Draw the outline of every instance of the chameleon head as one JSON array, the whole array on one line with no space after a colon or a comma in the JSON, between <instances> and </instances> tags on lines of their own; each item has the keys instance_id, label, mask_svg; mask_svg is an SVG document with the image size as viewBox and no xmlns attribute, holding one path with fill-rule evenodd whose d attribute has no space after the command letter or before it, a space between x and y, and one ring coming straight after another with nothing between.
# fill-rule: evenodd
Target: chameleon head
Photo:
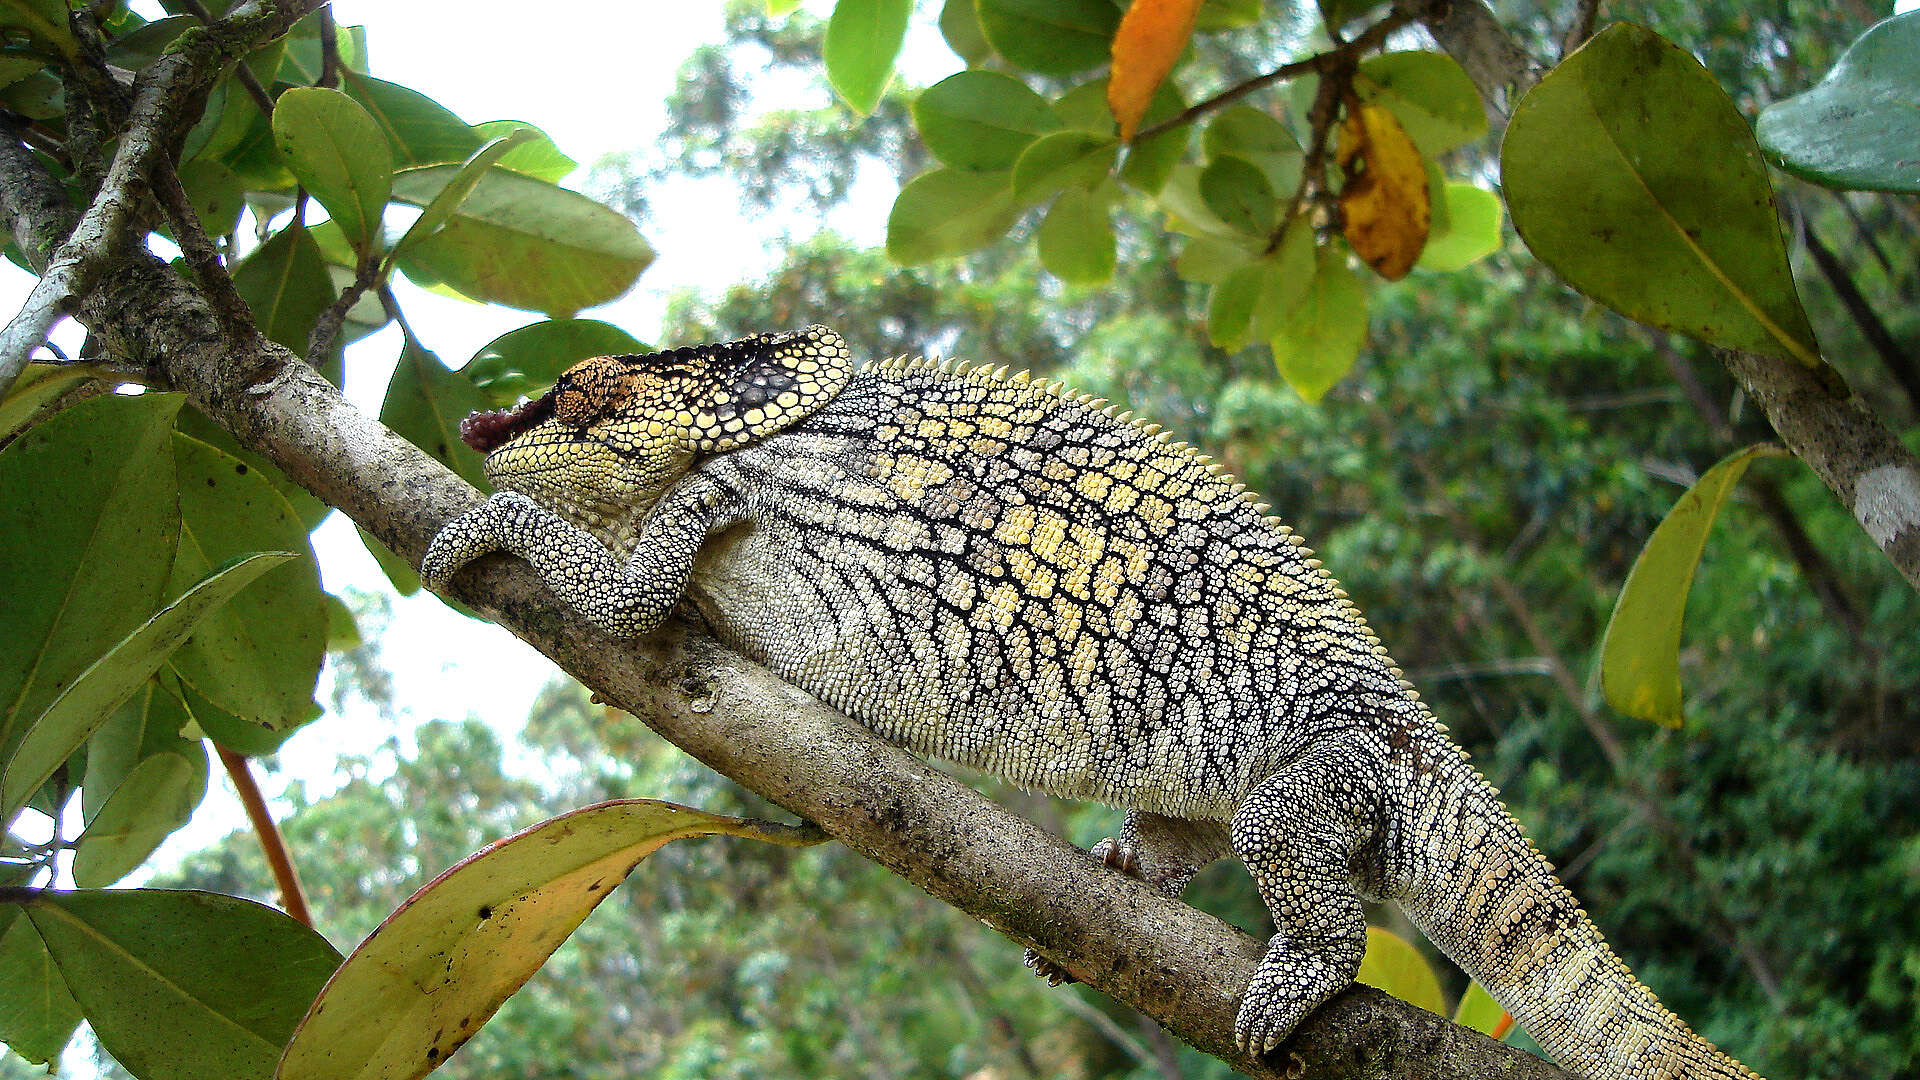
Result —
<instances>
[{"instance_id":1,"label":"chameleon head","mask_svg":"<svg viewBox=\"0 0 1920 1080\"><path fill-rule=\"evenodd\" d=\"M737 341L638 354L592 357L565 370L547 394L508 410L472 414L461 424L462 439L486 456L485 473L498 489L518 491L591 533L617 552L629 549L648 510L700 455L726 451L782 430L833 399L852 375L851 356L837 332L816 324L801 331L763 334Z\"/></svg>"}]
</instances>

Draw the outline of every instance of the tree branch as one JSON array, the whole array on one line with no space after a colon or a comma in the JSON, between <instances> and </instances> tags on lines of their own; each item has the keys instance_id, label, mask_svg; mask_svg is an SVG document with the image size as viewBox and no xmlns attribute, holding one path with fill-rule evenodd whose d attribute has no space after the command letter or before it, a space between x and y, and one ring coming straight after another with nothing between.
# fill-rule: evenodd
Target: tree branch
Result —
<instances>
[{"instance_id":1,"label":"tree branch","mask_svg":"<svg viewBox=\"0 0 1920 1080\"><path fill-rule=\"evenodd\" d=\"M1179 1037L1254 1077L1283 1076L1292 1054L1327 1080L1373 1076L1566 1078L1552 1065L1368 988L1351 986L1313 1014L1272 1062L1246 1057L1233 1046L1233 1019L1261 951L1258 941L1099 863L683 625L640 642L608 640L557 604L526 565L494 556L459 576L459 595L540 649L572 675L702 761L806 819L932 894L1052 957L1084 981L1160 1021ZM143 253L105 265L77 313L113 351L157 369L242 442L412 561L441 524L477 501L475 492L439 464L345 402L335 388L279 346L255 337L249 345L220 335L218 318L190 284Z\"/></svg>"},{"instance_id":2,"label":"tree branch","mask_svg":"<svg viewBox=\"0 0 1920 1080\"><path fill-rule=\"evenodd\" d=\"M23 306L0 334L0 397L8 389L55 324L72 310L76 298L87 294L104 264L118 257L128 247L130 222L145 198L151 170L164 162L177 127L188 113L186 103L212 83L227 60L241 56L257 44L276 37L325 0L290 0L280 3L257 0L215 24L190 28L157 60L137 76L125 130L92 204L56 249L46 241L57 233L48 222L36 227L36 245L20 247L29 262L45 269Z\"/></svg>"},{"instance_id":3,"label":"tree branch","mask_svg":"<svg viewBox=\"0 0 1920 1080\"><path fill-rule=\"evenodd\" d=\"M1877 546L1911 585L1920 590L1920 461L1845 384L1831 368L1814 369L1798 362L1715 348L1734 379L1762 409L1781 440L1826 483Z\"/></svg>"},{"instance_id":4,"label":"tree branch","mask_svg":"<svg viewBox=\"0 0 1920 1080\"><path fill-rule=\"evenodd\" d=\"M1460 64L1478 88L1492 118L1503 117L1540 77L1545 68L1521 47L1514 43L1482 0L1454 0L1422 21L1439 45Z\"/></svg>"}]
</instances>

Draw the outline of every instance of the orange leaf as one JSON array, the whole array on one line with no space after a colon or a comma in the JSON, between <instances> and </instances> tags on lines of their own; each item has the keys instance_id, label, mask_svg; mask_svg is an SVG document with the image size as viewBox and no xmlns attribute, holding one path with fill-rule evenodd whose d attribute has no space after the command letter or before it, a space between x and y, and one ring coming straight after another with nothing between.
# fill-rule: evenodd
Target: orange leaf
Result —
<instances>
[{"instance_id":1,"label":"orange leaf","mask_svg":"<svg viewBox=\"0 0 1920 1080\"><path fill-rule=\"evenodd\" d=\"M1337 158L1347 177L1339 197L1346 238L1356 253L1386 280L1399 280L1410 271L1426 242L1430 225L1431 208L1426 167L1418 150L1391 112L1378 105L1362 105L1349 111L1341 126Z\"/></svg>"},{"instance_id":2,"label":"orange leaf","mask_svg":"<svg viewBox=\"0 0 1920 1080\"><path fill-rule=\"evenodd\" d=\"M1164 81L1187 46L1201 0L1134 0L1122 19L1112 43L1112 68L1108 91L1109 108L1119 124L1122 141L1131 140L1157 88Z\"/></svg>"}]
</instances>

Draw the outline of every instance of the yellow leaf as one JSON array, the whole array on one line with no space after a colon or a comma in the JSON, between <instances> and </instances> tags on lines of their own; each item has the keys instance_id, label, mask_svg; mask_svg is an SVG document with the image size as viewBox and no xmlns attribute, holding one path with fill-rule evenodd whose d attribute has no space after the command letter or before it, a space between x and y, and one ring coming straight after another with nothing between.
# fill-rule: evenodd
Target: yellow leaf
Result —
<instances>
[{"instance_id":1,"label":"yellow leaf","mask_svg":"<svg viewBox=\"0 0 1920 1080\"><path fill-rule=\"evenodd\" d=\"M1122 19L1112 43L1112 67L1107 96L1110 110L1119 124L1122 141L1132 139L1153 96L1185 50L1193 30L1201 0L1134 0Z\"/></svg>"},{"instance_id":2,"label":"yellow leaf","mask_svg":"<svg viewBox=\"0 0 1920 1080\"><path fill-rule=\"evenodd\" d=\"M1432 216L1426 169L1420 153L1392 113L1379 105L1362 105L1350 110L1340 130L1337 160L1347 176L1339 197L1346 238L1356 253L1386 280L1398 280L1408 274L1426 243Z\"/></svg>"},{"instance_id":3,"label":"yellow leaf","mask_svg":"<svg viewBox=\"0 0 1920 1080\"><path fill-rule=\"evenodd\" d=\"M1436 1014L1448 1015L1434 968L1413 944L1393 932L1380 927L1369 926L1367 948L1355 979Z\"/></svg>"}]
</instances>

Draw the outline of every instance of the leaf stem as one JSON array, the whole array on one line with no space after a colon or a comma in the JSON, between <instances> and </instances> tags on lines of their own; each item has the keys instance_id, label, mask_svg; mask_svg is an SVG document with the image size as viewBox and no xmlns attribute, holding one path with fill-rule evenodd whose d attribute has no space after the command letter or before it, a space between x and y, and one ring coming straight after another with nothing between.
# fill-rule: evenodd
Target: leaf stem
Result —
<instances>
[{"instance_id":1,"label":"leaf stem","mask_svg":"<svg viewBox=\"0 0 1920 1080\"><path fill-rule=\"evenodd\" d=\"M215 743L216 750L255 831L282 898L282 906L293 919L311 928L313 921L294 865L284 838L273 819L246 757Z\"/></svg>"}]
</instances>

